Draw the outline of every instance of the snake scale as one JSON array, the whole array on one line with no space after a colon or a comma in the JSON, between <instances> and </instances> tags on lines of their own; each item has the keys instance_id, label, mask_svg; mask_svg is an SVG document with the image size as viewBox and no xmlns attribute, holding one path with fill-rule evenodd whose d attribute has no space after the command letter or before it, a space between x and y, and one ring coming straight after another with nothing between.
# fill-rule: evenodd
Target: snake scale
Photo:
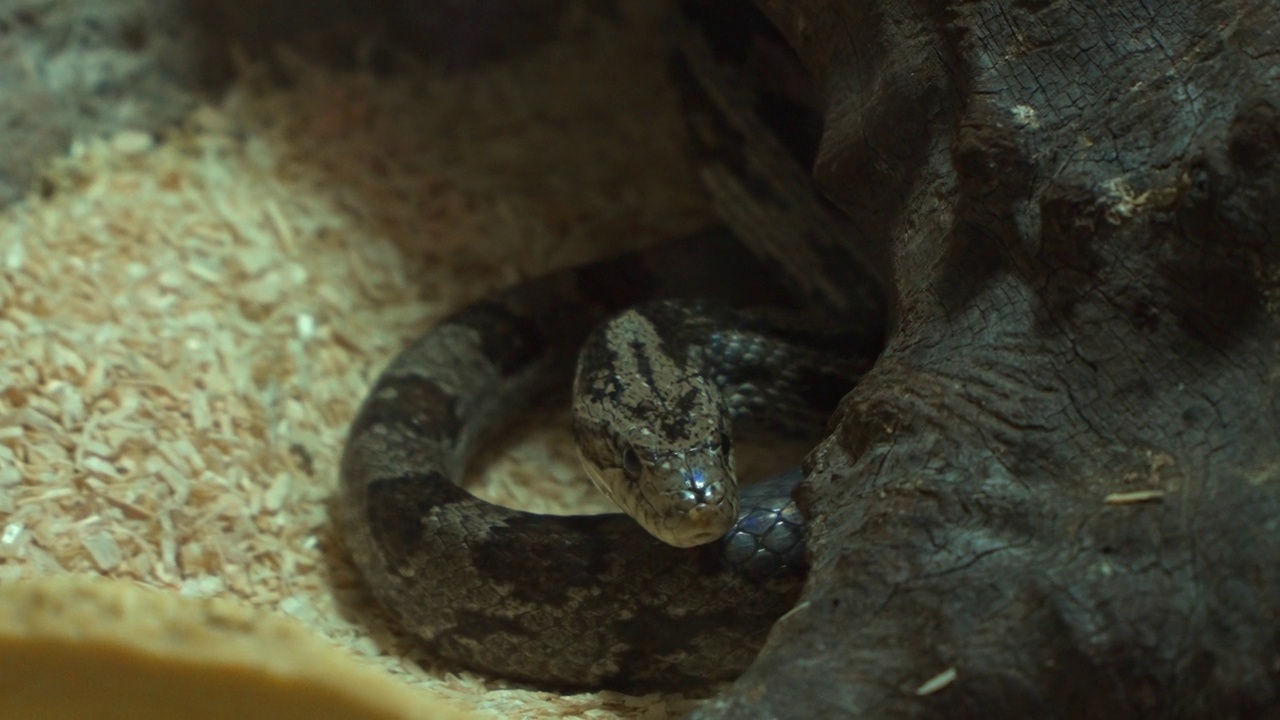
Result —
<instances>
[{"instance_id":1,"label":"snake scale","mask_svg":"<svg viewBox=\"0 0 1280 720\"><path fill-rule=\"evenodd\" d=\"M492 674L552 686L640 690L688 688L735 677L754 659L773 622L795 603L805 572L801 516L790 495L799 473L743 488L734 525L717 541L683 549L660 542L627 515L545 516L504 508L480 500L456 484L474 450L535 401L569 385L580 350L605 319L627 309L661 333L584 351L583 368L604 367L616 377L663 373L654 363L682 363L693 354L707 357L732 401L718 401L717 423L730 411L778 420L789 407L805 417L782 425L801 426L825 418L878 347L882 312L874 278L857 268L852 285L831 274L829 245L844 231L839 219L815 197L793 155L757 121L759 95L744 99L712 50L717 41L689 31L674 62L707 183L727 224L686 239L524 282L456 312L405 349L379 376L352 425L342 464L337 520L347 547L373 595L398 624L440 659ZM779 324L739 309L785 297L831 308L843 319L838 331L810 332L804 323ZM665 424L653 417L653 434L673 433L699 414L676 406ZM835 368L802 360L817 345L824 356L851 359ZM641 416L657 414L614 392L621 408ZM591 428L575 427L585 459L591 455ZM676 325L701 327L698 339L682 339ZM779 252L788 258L787 274L772 268ZM697 298L710 295L720 303L710 307ZM846 321L852 306L863 320ZM612 445L596 454L620 456ZM652 298L685 298L655 305Z\"/></svg>"}]
</instances>

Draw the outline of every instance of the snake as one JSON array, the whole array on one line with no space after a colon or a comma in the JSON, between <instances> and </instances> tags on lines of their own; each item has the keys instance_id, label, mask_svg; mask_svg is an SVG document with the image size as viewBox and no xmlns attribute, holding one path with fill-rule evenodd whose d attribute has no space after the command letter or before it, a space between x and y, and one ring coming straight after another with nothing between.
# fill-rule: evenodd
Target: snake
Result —
<instances>
[{"instance_id":1,"label":"snake","mask_svg":"<svg viewBox=\"0 0 1280 720\"><path fill-rule=\"evenodd\" d=\"M743 98L722 72L714 38L684 32L671 69L687 90L686 107L707 183L725 221L686 238L523 281L454 312L402 350L374 381L351 426L341 462L336 508L338 530L363 581L385 613L434 658L480 672L546 687L616 689L635 692L697 688L740 675L762 647L773 623L796 603L806 575L803 518L792 495L802 471L738 488L731 444L740 427L758 423L782 432L819 431L839 400L871 363L883 336L883 304L875 279L859 262L850 278L835 275L824 245L838 242L848 228L812 191L794 153L758 121L758 103ZM573 431L587 474L625 513L555 516L505 508L478 498L458 484L474 455L534 404L571 389ZM777 272L779 253L787 257L786 272ZM804 314L817 306L834 311Z\"/></svg>"}]
</instances>

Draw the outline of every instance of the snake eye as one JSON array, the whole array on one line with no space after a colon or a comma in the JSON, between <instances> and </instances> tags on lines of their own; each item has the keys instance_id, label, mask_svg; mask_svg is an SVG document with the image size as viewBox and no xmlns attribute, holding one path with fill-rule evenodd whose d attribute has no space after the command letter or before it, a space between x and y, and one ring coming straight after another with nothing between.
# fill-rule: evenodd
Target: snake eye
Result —
<instances>
[{"instance_id":1,"label":"snake eye","mask_svg":"<svg viewBox=\"0 0 1280 720\"><path fill-rule=\"evenodd\" d=\"M632 478L637 478L641 475L642 467L640 459L636 451L631 445L627 445L622 454L621 459L622 468L627 475Z\"/></svg>"}]
</instances>

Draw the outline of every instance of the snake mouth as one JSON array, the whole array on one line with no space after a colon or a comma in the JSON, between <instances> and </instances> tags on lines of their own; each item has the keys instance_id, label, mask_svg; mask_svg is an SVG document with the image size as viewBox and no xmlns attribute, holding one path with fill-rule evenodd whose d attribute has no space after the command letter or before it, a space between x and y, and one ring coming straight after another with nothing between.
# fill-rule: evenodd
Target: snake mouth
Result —
<instances>
[{"instance_id":1,"label":"snake mouth","mask_svg":"<svg viewBox=\"0 0 1280 720\"><path fill-rule=\"evenodd\" d=\"M737 500L721 494L706 502L699 502L690 506L679 507L684 503L679 503L663 516L663 526L660 533L653 533L666 543L678 547L692 547L713 542L723 537L733 525L737 517Z\"/></svg>"},{"instance_id":2,"label":"snake mouth","mask_svg":"<svg viewBox=\"0 0 1280 720\"><path fill-rule=\"evenodd\" d=\"M683 534L689 546L700 545L716 541L725 535L732 526L737 517L733 506L716 505L714 506L700 506L686 513L684 520L685 525L689 528Z\"/></svg>"}]
</instances>

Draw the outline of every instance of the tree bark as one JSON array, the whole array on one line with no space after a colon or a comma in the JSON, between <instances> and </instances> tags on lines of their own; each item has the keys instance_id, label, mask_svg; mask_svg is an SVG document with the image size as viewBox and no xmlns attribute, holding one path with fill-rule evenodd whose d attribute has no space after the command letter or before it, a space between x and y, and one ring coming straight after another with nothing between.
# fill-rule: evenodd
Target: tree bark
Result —
<instances>
[{"instance_id":1,"label":"tree bark","mask_svg":"<svg viewBox=\"0 0 1280 720\"><path fill-rule=\"evenodd\" d=\"M845 403L835 433L810 457L811 477L802 500L811 519L812 575L799 607L778 623L757 663L726 694L702 708L700 717L956 717L1119 718L1280 717L1280 385L1277 250L1280 238L1280 11L1275 0L1076 3L1047 0L935 1L762 0L764 9L792 43L825 93L826 128L815 170L820 185L868 237L887 238L896 295L894 328L882 360Z\"/></svg>"}]
</instances>

